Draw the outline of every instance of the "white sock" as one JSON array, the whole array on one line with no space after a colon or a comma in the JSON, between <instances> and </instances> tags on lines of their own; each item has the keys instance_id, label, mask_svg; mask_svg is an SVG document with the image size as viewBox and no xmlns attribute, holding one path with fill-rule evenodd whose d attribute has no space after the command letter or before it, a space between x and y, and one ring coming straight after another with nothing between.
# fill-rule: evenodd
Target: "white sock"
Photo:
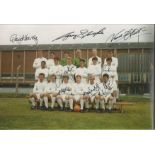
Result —
<instances>
[{"instance_id":1,"label":"white sock","mask_svg":"<svg viewBox=\"0 0 155 155\"><path fill-rule=\"evenodd\" d=\"M65 100L65 108L69 107L68 106L68 100Z\"/></svg>"},{"instance_id":2,"label":"white sock","mask_svg":"<svg viewBox=\"0 0 155 155\"><path fill-rule=\"evenodd\" d=\"M99 109L99 100L97 99L95 99L96 107L96 109Z\"/></svg>"},{"instance_id":3,"label":"white sock","mask_svg":"<svg viewBox=\"0 0 155 155\"><path fill-rule=\"evenodd\" d=\"M60 99L57 100L57 101L60 107L63 108L62 100Z\"/></svg>"},{"instance_id":4,"label":"white sock","mask_svg":"<svg viewBox=\"0 0 155 155\"><path fill-rule=\"evenodd\" d=\"M85 102L85 106L88 110L89 108L89 101L87 99Z\"/></svg>"},{"instance_id":5,"label":"white sock","mask_svg":"<svg viewBox=\"0 0 155 155\"><path fill-rule=\"evenodd\" d=\"M113 106L113 100L109 100L108 106L109 105L108 107L110 107L107 109L111 110Z\"/></svg>"},{"instance_id":6,"label":"white sock","mask_svg":"<svg viewBox=\"0 0 155 155\"><path fill-rule=\"evenodd\" d=\"M48 97L45 96L43 99L44 99L45 107L48 108Z\"/></svg>"},{"instance_id":7,"label":"white sock","mask_svg":"<svg viewBox=\"0 0 155 155\"><path fill-rule=\"evenodd\" d=\"M44 105L43 104L43 98L40 98L40 106Z\"/></svg>"},{"instance_id":8,"label":"white sock","mask_svg":"<svg viewBox=\"0 0 155 155\"><path fill-rule=\"evenodd\" d=\"M100 108L105 110L105 104L104 99L100 101L101 106L102 107Z\"/></svg>"},{"instance_id":9,"label":"white sock","mask_svg":"<svg viewBox=\"0 0 155 155\"><path fill-rule=\"evenodd\" d=\"M56 99L57 98L53 97L52 98L51 108L53 109L55 104Z\"/></svg>"},{"instance_id":10,"label":"white sock","mask_svg":"<svg viewBox=\"0 0 155 155\"><path fill-rule=\"evenodd\" d=\"M30 98L30 103L31 101L32 106L35 106L35 99L34 98Z\"/></svg>"},{"instance_id":11,"label":"white sock","mask_svg":"<svg viewBox=\"0 0 155 155\"><path fill-rule=\"evenodd\" d=\"M80 106L81 110L83 110L84 104L84 103L83 99L80 99Z\"/></svg>"},{"instance_id":12,"label":"white sock","mask_svg":"<svg viewBox=\"0 0 155 155\"><path fill-rule=\"evenodd\" d=\"M73 110L73 99L70 99L69 102L70 109Z\"/></svg>"}]
</instances>

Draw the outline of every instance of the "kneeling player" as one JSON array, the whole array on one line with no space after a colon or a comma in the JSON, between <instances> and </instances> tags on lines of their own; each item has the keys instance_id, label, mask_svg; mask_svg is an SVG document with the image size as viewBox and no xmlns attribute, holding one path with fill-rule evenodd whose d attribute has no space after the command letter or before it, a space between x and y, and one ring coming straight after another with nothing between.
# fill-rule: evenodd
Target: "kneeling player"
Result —
<instances>
[{"instance_id":1,"label":"kneeling player","mask_svg":"<svg viewBox=\"0 0 155 155\"><path fill-rule=\"evenodd\" d=\"M63 82L58 89L58 92L57 101L60 107L61 112L62 111L64 106L63 107L63 103L65 103L65 108L69 107L68 106L68 102L69 104L71 112L73 109L73 103L71 99L70 101L71 90L72 92L72 87L70 83L67 81L69 81L69 77L68 75L64 75L63 78Z\"/></svg>"},{"instance_id":2,"label":"kneeling player","mask_svg":"<svg viewBox=\"0 0 155 155\"><path fill-rule=\"evenodd\" d=\"M81 81L81 75L76 75L75 77L76 83L73 84L72 95L70 99L76 104L80 104L80 108L81 112L83 112L84 104L83 96L85 91L85 86Z\"/></svg>"},{"instance_id":3,"label":"kneeling player","mask_svg":"<svg viewBox=\"0 0 155 155\"><path fill-rule=\"evenodd\" d=\"M103 81L100 86L100 99L101 111L103 111L104 113L106 106L105 108L105 103L109 104L108 105L108 112L111 112L113 107L113 105L115 101L114 91L116 87L116 83L112 82L114 81L109 80L109 75L107 74L103 74Z\"/></svg>"},{"instance_id":4,"label":"kneeling player","mask_svg":"<svg viewBox=\"0 0 155 155\"><path fill-rule=\"evenodd\" d=\"M55 101L56 103L57 88L56 79L56 75L54 74L53 73L50 77L50 81L47 85L44 91L44 101L46 110L48 110L48 107L49 109L49 110L53 110L54 109ZM48 102L50 99L51 103L50 108L49 108L49 103Z\"/></svg>"},{"instance_id":5,"label":"kneeling player","mask_svg":"<svg viewBox=\"0 0 155 155\"><path fill-rule=\"evenodd\" d=\"M43 105L43 94L47 84L44 79L45 79L45 75L42 73L40 73L38 78L39 78L38 82L36 82L34 86L33 91L30 95L30 98L29 99L32 104L31 110L32 109L33 109L37 108L37 104L38 102L40 103L40 107L41 109L43 108L42 103Z\"/></svg>"},{"instance_id":6,"label":"kneeling player","mask_svg":"<svg viewBox=\"0 0 155 155\"><path fill-rule=\"evenodd\" d=\"M95 108L98 113L99 105L99 83L96 83L95 80L95 75L91 75L93 74L89 75L89 84L87 86L87 90L84 96L86 108L86 110L87 112L90 107L90 103L93 108L95 102Z\"/></svg>"}]
</instances>

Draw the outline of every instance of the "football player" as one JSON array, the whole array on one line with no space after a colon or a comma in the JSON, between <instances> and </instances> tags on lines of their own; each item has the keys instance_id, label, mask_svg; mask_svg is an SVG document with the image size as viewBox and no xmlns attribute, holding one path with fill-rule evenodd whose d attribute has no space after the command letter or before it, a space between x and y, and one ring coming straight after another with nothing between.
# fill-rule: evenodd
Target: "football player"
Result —
<instances>
[{"instance_id":1,"label":"football player","mask_svg":"<svg viewBox=\"0 0 155 155\"><path fill-rule=\"evenodd\" d=\"M69 103L70 111L73 111L73 101L71 100L70 99L71 94L72 90L72 86L69 82L69 76L67 75L63 75L63 82L58 89L57 101L60 107L60 110L63 111L63 107L64 107L63 103L65 103L65 108L67 109Z\"/></svg>"},{"instance_id":2,"label":"football player","mask_svg":"<svg viewBox=\"0 0 155 155\"><path fill-rule=\"evenodd\" d=\"M46 110L50 109L48 110L53 110L55 105L57 93L57 89L58 89L56 82L56 76L57 75L53 74L50 76L50 80L46 87L44 91L44 96L43 94L44 98L45 108ZM50 108L49 105L49 99L51 102Z\"/></svg>"},{"instance_id":3,"label":"football player","mask_svg":"<svg viewBox=\"0 0 155 155\"><path fill-rule=\"evenodd\" d=\"M72 58L71 57L67 57L67 65L63 67L63 74L67 74L69 77L69 83L74 83L75 79L74 81L74 77L76 70L76 66L72 64Z\"/></svg>"},{"instance_id":4,"label":"football player","mask_svg":"<svg viewBox=\"0 0 155 155\"><path fill-rule=\"evenodd\" d=\"M30 95L29 100L32 105L31 109L33 109L37 108L37 103L38 101L40 105L40 109L43 109L43 94L45 89L47 85L47 82L43 79L45 79L45 75L42 73L39 74L39 79L35 84L33 90L33 91Z\"/></svg>"}]
</instances>

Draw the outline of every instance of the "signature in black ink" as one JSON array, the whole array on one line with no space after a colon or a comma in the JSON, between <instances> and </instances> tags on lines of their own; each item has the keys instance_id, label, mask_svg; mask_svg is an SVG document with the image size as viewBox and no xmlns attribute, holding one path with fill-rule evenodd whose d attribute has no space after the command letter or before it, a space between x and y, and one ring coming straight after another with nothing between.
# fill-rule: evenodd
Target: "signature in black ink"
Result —
<instances>
[{"instance_id":1,"label":"signature in black ink","mask_svg":"<svg viewBox=\"0 0 155 155\"><path fill-rule=\"evenodd\" d=\"M10 42L15 43L15 42L20 43L24 41L28 41L32 40L36 43L34 44L38 44L38 37L35 35L29 36L31 35L25 34L27 35L22 35L12 34L10 37Z\"/></svg>"},{"instance_id":2,"label":"signature in black ink","mask_svg":"<svg viewBox=\"0 0 155 155\"><path fill-rule=\"evenodd\" d=\"M74 30L73 32L70 32L59 37L51 41L53 42L57 40L61 40L60 39L63 41L67 40L69 38L75 39L79 38L82 39L86 37L90 36L94 37L100 34L100 35L104 35L104 31L107 29L105 27L96 32L94 31L89 31L88 29L84 29L80 30L80 33L79 34L75 34Z\"/></svg>"},{"instance_id":3,"label":"signature in black ink","mask_svg":"<svg viewBox=\"0 0 155 155\"><path fill-rule=\"evenodd\" d=\"M128 30L123 29L117 33L114 33L109 36L106 41L106 42L110 41L111 42L115 42L119 41L124 40L124 41L130 39L134 37L139 37L140 35L144 35L145 33L143 32L147 31L145 27L142 27L138 28L132 28Z\"/></svg>"}]
</instances>

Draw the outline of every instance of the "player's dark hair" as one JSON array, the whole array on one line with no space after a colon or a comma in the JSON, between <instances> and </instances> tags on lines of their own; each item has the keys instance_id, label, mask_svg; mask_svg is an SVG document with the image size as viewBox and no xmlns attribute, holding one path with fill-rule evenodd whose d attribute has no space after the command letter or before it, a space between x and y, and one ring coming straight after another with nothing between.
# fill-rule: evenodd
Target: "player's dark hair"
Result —
<instances>
[{"instance_id":1,"label":"player's dark hair","mask_svg":"<svg viewBox=\"0 0 155 155\"><path fill-rule=\"evenodd\" d=\"M80 62L84 62L85 64L86 60L82 58L81 57Z\"/></svg>"},{"instance_id":2,"label":"player's dark hair","mask_svg":"<svg viewBox=\"0 0 155 155\"><path fill-rule=\"evenodd\" d=\"M105 77L109 78L109 75L105 73L104 75L103 73L103 77Z\"/></svg>"},{"instance_id":3,"label":"player's dark hair","mask_svg":"<svg viewBox=\"0 0 155 155\"><path fill-rule=\"evenodd\" d=\"M45 61L41 61L41 65L43 62L45 66L46 64L46 62Z\"/></svg>"},{"instance_id":4,"label":"player's dark hair","mask_svg":"<svg viewBox=\"0 0 155 155\"><path fill-rule=\"evenodd\" d=\"M106 61L112 61L112 58L107 58Z\"/></svg>"},{"instance_id":5,"label":"player's dark hair","mask_svg":"<svg viewBox=\"0 0 155 155\"><path fill-rule=\"evenodd\" d=\"M44 76L45 78L45 74L44 73L40 73L39 76Z\"/></svg>"},{"instance_id":6,"label":"player's dark hair","mask_svg":"<svg viewBox=\"0 0 155 155\"><path fill-rule=\"evenodd\" d=\"M92 61L96 60L94 61L98 61L98 58L97 57L93 57L92 60Z\"/></svg>"}]
</instances>

